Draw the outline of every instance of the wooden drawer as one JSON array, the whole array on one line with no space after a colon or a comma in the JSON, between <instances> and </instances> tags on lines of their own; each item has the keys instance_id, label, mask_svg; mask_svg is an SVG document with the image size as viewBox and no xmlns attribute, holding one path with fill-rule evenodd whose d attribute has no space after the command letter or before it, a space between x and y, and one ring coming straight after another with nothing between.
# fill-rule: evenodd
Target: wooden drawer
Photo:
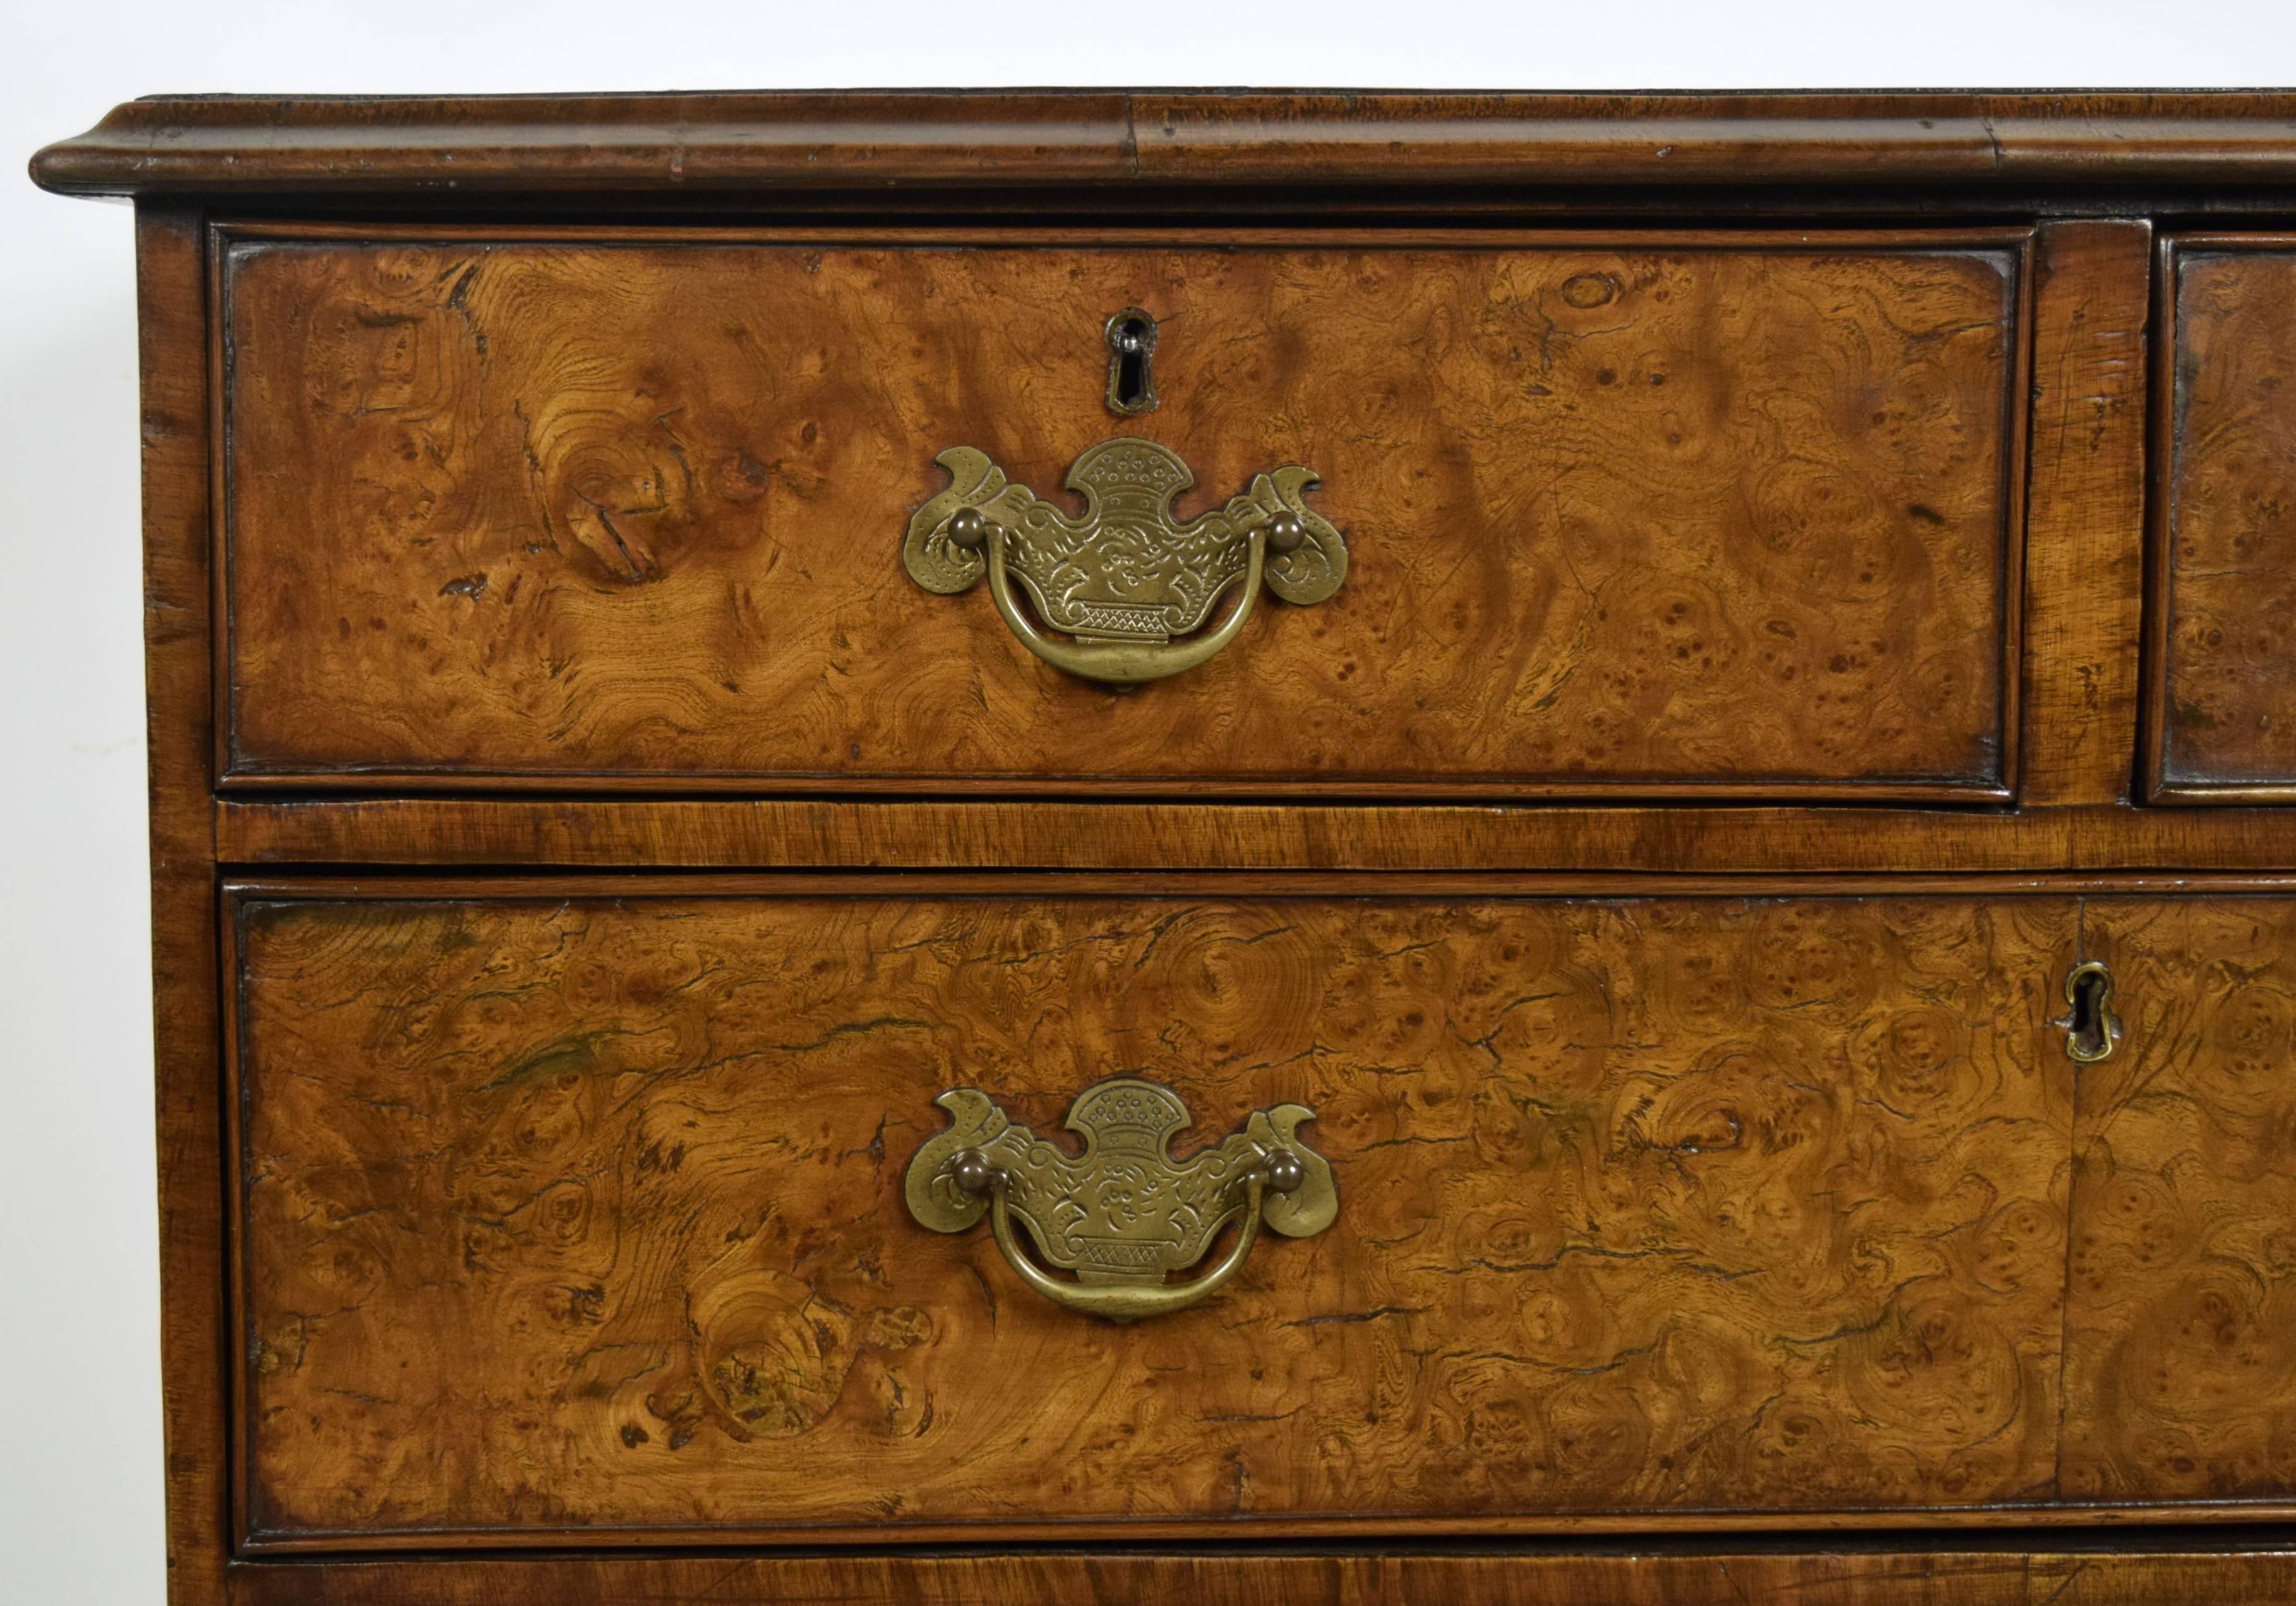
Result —
<instances>
[{"instance_id":1,"label":"wooden drawer","mask_svg":"<svg viewBox=\"0 0 2296 1606\"><path fill-rule=\"evenodd\" d=\"M2087 912L2090 952L2127 950L2129 1037L2105 1099L2080 1101L2059 1016L2085 914L2073 896L1535 897L972 890L785 882L715 891L242 888L234 900L245 1537L258 1548L1010 1536L1404 1532L1954 1520L2009 1506L2285 1495L2296 1474L2259 1450L2296 1428L2296 1382L2274 1301L2296 1214L2283 1197L2296 905L2128 899ZM1119 1074L1177 1090L1207 1143L1284 1101L1314 1108L1301 1137L1331 1162L1341 1209L1326 1232L1258 1244L1234 1283L1194 1309L1121 1327L1060 1308L1021 1285L987 1232L928 1233L902 1202L910 1157L947 1123L935 1095L968 1083L1048 1133L1079 1090ZM2189 1148L2193 1121L2245 1134L2233 1177ZM2245 983L2180 958L2235 937Z\"/></svg>"},{"instance_id":2,"label":"wooden drawer","mask_svg":"<svg viewBox=\"0 0 2296 1606\"><path fill-rule=\"evenodd\" d=\"M2239 803L2296 801L2296 236L2235 234L2173 236L2161 248L2165 310L2156 367L2156 449L2165 488L2155 500L2152 648L2147 688L2152 730L2145 763L2156 801Z\"/></svg>"},{"instance_id":3,"label":"wooden drawer","mask_svg":"<svg viewBox=\"0 0 2296 1606\"><path fill-rule=\"evenodd\" d=\"M2026 231L1550 234L932 234L240 226L218 247L226 565L220 764L226 785L1086 791L1907 799L2005 797L2013 788ZM1062 479L1086 449L1116 436L1160 442L1194 476L1177 513L1216 508L1287 463L1321 477L1304 504L1345 537L1345 581L1313 607L1268 600L1220 654L1178 677L1116 692L1032 657L981 594L934 595L903 571L906 527L949 483L935 455L963 445L1073 514ZM1159 319L1153 413L1111 415L1106 321L1134 306Z\"/></svg>"}]
</instances>

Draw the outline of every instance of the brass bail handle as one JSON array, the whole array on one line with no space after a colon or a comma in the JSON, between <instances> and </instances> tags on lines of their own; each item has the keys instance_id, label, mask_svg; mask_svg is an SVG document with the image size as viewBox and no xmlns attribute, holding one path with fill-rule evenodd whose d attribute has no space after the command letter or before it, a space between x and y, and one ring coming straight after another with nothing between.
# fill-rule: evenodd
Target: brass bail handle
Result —
<instances>
[{"instance_id":1,"label":"brass bail handle","mask_svg":"<svg viewBox=\"0 0 2296 1606\"><path fill-rule=\"evenodd\" d=\"M969 447L951 447L936 456L952 484L915 512L904 541L904 563L917 583L938 594L959 594L985 577L998 614L1032 654L1068 673L1103 683L1132 684L1173 676L1209 660L1241 634L1264 586L1289 603L1309 605L1332 595L1346 575L1347 549L1343 536L1305 503L1304 491L1318 481L1312 470L1292 464L1260 475L1224 506L1182 522L1171 504L1195 480L1181 458L1156 442L1120 437L1090 448L1071 465L1064 482L1086 504L1078 517L1011 481L985 454ZM1223 620L1205 629L1215 606L1232 590L1240 592Z\"/></svg>"},{"instance_id":2,"label":"brass bail handle","mask_svg":"<svg viewBox=\"0 0 2296 1606\"><path fill-rule=\"evenodd\" d=\"M1248 565L1239 599L1218 627L1173 643L1099 640L1080 636L1064 641L1034 627L1018 604L1011 590L1006 542L1002 539L988 543L988 578L992 599L1009 628L1039 659L1078 677L1111 684L1136 684L1176 675L1210 660L1242 631L1262 585L1266 551L1272 537L1257 528L1250 533ZM969 508L956 516L955 522L980 516Z\"/></svg>"},{"instance_id":3,"label":"brass bail handle","mask_svg":"<svg viewBox=\"0 0 2296 1606\"><path fill-rule=\"evenodd\" d=\"M1273 1167L1255 1169L1246 1175L1247 1194L1240 1230L1233 1245L1208 1274L1183 1283L1139 1286L1111 1284L1098 1286L1059 1280L1037 1266L1021 1242L1013 1223L1010 1173L990 1166L978 1151L965 1151L951 1167L951 1176L960 1189L989 1195L992 1234L1000 1252L1025 1283L1062 1307L1122 1323L1180 1310L1211 1296L1240 1270L1258 1238L1266 1189L1274 1185ZM1286 1155L1274 1159L1296 1177L1300 1169L1297 1159Z\"/></svg>"},{"instance_id":4,"label":"brass bail handle","mask_svg":"<svg viewBox=\"0 0 2296 1606\"><path fill-rule=\"evenodd\" d=\"M1242 1131L1181 1161L1168 1155L1169 1139L1189 1123L1185 1104L1168 1088L1136 1078L1119 1078L1090 1087L1072 1103L1065 1125L1085 1140L1082 1154L1073 1154L1011 1121L987 1094L971 1087L950 1090L935 1102L952 1117L950 1126L919 1150L907 1172L906 1189L911 1212L922 1225L944 1233L965 1232L987 1214L995 1242L1021 1281L1061 1307L1120 1323L1184 1310L1217 1292L1240 1271L1265 1227L1289 1237L1318 1233L1336 1217L1337 1196L1328 1163L1297 1136L1313 1110L1292 1103L1253 1112ZM1230 1223L1237 1227L1234 1241L1209 1269L1183 1282L1165 1278L1195 1266ZM1041 1261L1072 1274L1074 1281L1054 1274Z\"/></svg>"}]
</instances>

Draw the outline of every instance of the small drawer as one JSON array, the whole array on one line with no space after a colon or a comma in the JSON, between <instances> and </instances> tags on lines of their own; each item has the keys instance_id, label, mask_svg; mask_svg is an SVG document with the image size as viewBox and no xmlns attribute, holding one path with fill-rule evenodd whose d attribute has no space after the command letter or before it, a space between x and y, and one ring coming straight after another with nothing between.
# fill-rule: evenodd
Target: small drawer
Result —
<instances>
[{"instance_id":1,"label":"small drawer","mask_svg":"<svg viewBox=\"0 0 2296 1606\"><path fill-rule=\"evenodd\" d=\"M1517 1531L1594 1521L1691 1531L1749 1521L1913 1522L2053 1500L2064 1434L2102 1460L2103 1389L2153 1386L2136 1361L2087 1356L2069 1426L2061 1394L2075 1069L2058 1017L2081 918L2071 897L1551 897L943 890L781 883L588 893L520 886L241 888L233 896L243 1540L254 1550L1054 1538ZM967 1147L1010 1178L1042 1164L1008 1120L1092 1176L1017 1203L1021 1258L1082 1243L1085 1277L1035 1266L1066 1291L1137 1287L1140 1244L1218 1228L1203 1264L1228 1254L1244 1172L1173 1211L1169 1167L1287 1147L1304 1175L1265 1174L1288 1200L1223 1286L1160 1315L1044 1295L997 1241L995 1209L935 1220ZM2151 1332L2177 1357L2194 1337L2144 1303L2148 1270L2076 1309L2075 1341ZM2157 1120L2113 1141L2123 1168L2177 1169ZM2147 1498L2187 1493L2144 1464L2084 1491ZM2201 1200L2265 1195L2177 1177L2196 1231ZM2210 1383L2166 1403L2205 1414L2235 1397ZM2128 1233L2111 1194L2082 1233ZM2217 1224L2218 1244L2268 1245L2262 1228Z\"/></svg>"},{"instance_id":2,"label":"small drawer","mask_svg":"<svg viewBox=\"0 0 2296 1606\"><path fill-rule=\"evenodd\" d=\"M220 770L225 786L1522 796L1975 799L2013 793L2026 232L959 235L238 225L217 242L226 566Z\"/></svg>"},{"instance_id":3,"label":"small drawer","mask_svg":"<svg viewBox=\"0 0 2296 1606\"><path fill-rule=\"evenodd\" d=\"M2163 486L2154 507L2147 780L2155 802L2248 804L2296 802L2296 235L2207 234L2171 238L2161 250L2166 315L2158 341L2156 424Z\"/></svg>"}]
</instances>

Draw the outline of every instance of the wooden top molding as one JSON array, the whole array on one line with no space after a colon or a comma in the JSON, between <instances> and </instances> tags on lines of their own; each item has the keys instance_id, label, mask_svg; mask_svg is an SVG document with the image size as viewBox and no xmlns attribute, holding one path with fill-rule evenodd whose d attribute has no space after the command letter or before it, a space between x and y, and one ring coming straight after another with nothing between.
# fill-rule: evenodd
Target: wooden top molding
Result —
<instances>
[{"instance_id":1,"label":"wooden top molding","mask_svg":"<svg viewBox=\"0 0 2296 1606\"><path fill-rule=\"evenodd\" d=\"M1737 185L1960 182L2096 184L2174 182L2272 185L2296 183L2296 95L2243 92L2162 94L1800 93L1677 95L1108 91L882 92L446 97L156 96L121 105L88 133L38 152L30 173L44 188L77 194L705 191L746 188L1014 187L1119 184L1270 184Z\"/></svg>"}]
</instances>

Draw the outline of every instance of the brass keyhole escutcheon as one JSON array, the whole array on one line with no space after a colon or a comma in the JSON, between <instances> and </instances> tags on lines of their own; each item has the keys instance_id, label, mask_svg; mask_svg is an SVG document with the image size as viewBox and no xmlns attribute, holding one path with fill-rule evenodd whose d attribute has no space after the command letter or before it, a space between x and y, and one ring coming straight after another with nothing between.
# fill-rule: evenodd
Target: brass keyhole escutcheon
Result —
<instances>
[{"instance_id":1,"label":"brass keyhole escutcheon","mask_svg":"<svg viewBox=\"0 0 2296 1606\"><path fill-rule=\"evenodd\" d=\"M1160 400L1153 380L1152 356L1157 341L1158 322L1143 309L1129 307L1110 317L1105 327L1105 338L1111 352L1106 403L1111 411L1123 417L1155 411Z\"/></svg>"},{"instance_id":2,"label":"brass keyhole escutcheon","mask_svg":"<svg viewBox=\"0 0 2296 1606\"><path fill-rule=\"evenodd\" d=\"M2090 961L2076 965L2067 975L2063 989L2070 1012L2058 1023L2066 1028L2065 1050L2069 1057L2079 1064L2095 1063L2112 1055L2122 1036L2122 1022L2112 1008L2114 987L2111 971L2103 962Z\"/></svg>"}]
</instances>

